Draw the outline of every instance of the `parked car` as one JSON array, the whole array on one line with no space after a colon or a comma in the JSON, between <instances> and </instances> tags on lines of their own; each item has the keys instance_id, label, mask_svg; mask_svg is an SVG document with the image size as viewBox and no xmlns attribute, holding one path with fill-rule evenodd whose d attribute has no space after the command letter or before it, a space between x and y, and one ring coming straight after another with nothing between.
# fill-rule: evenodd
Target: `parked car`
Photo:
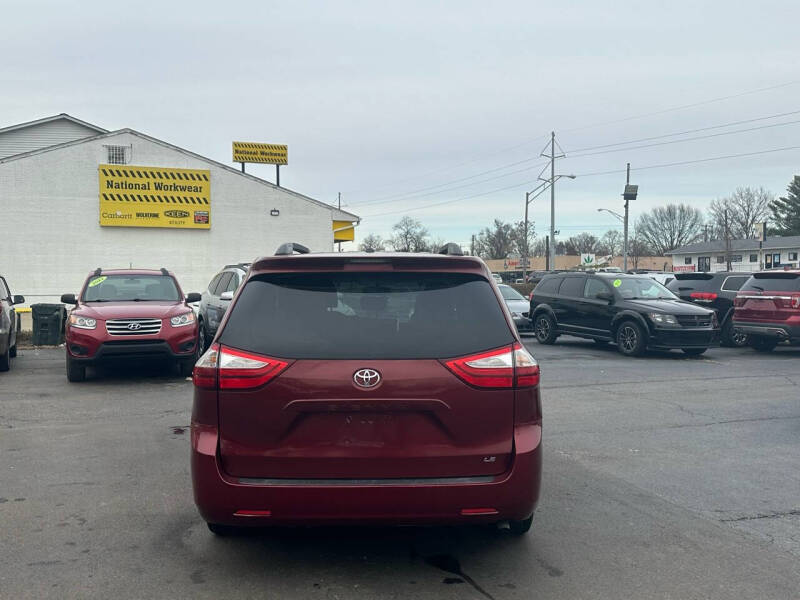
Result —
<instances>
[{"instance_id":1,"label":"parked car","mask_svg":"<svg viewBox=\"0 0 800 600\"><path fill-rule=\"evenodd\" d=\"M244 280L250 263L228 264L212 278L207 288L203 293L198 313L198 323L202 345L201 354L210 343L214 336L235 292Z\"/></svg>"},{"instance_id":2,"label":"parked car","mask_svg":"<svg viewBox=\"0 0 800 600\"><path fill-rule=\"evenodd\" d=\"M463 256L455 245L446 246L447 255L396 253L311 253L296 244L284 244L275 255L254 261L213 343L194 368L191 457L194 497L200 513L215 534L231 533L237 526L333 523L508 523L513 533L528 531L539 494L541 471L541 407L539 395L539 366L522 344L509 313L495 289L489 270L479 258Z\"/></svg>"},{"instance_id":3,"label":"parked car","mask_svg":"<svg viewBox=\"0 0 800 600\"><path fill-rule=\"evenodd\" d=\"M61 302L74 305L69 313L65 332L67 378L71 383L85 380L86 367L113 361L141 358L158 358L176 361L183 376L190 375L198 354L199 345L197 324L194 312L187 303L200 301L200 294L194 293L184 295L174 275L163 268L159 270L132 269L128 270L96 270L88 276L77 297L73 294L62 294Z\"/></svg>"},{"instance_id":4,"label":"parked car","mask_svg":"<svg viewBox=\"0 0 800 600\"><path fill-rule=\"evenodd\" d=\"M758 351L769 352L780 342L785 341L796 343L800 342L800 271L773 271L754 273L740 289L735 299L734 324L736 329L748 335L750 345Z\"/></svg>"},{"instance_id":5,"label":"parked car","mask_svg":"<svg viewBox=\"0 0 800 600\"><path fill-rule=\"evenodd\" d=\"M497 273L492 273L492 278L496 283L500 284L504 283L503 282L502 276Z\"/></svg>"},{"instance_id":6,"label":"parked car","mask_svg":"<svg viewBox=\"0 0 800 600\"><path fill-rule=\"evenodd\" d=\"M733 322L734 300L738 291L752 274L744 272L718 272L714 273L692 272L674 273L674 279L667 284L667 288L685 301L691 302L714 310L721 328L720 340L722 345L732 347L741 347L747 345L747 335L736 329Z\"/></svg>"},{"instance_id":7,"label":"parked car","mask_svg":"<svg viewBox=\"0 0 800 600\"><path fill-rule=\"evenodd\" d=\"M17 352L17 324L16 313L14 306L25 302L24 297L19 295L12 296L8 285L4 277L0 276L0 371L9 371L11 362L10 359L16 356Z\"/></svg>"},{"instance_id":8,"label":"parked car","mask_svg":"<svg viewBox=\"0 0 800 600\"><path fill-rule=\"evenodd\" d=\"M682 301L666 288L647 276L612 273L577 274L550 275L543 278L533 292L529 309L537 339L541 344L553 344L561 333L592 339L599 343L615 342L622 354L633 356L641 355L646 349L680 349L688 355L700 355L717 342L719 330L714 311Z\"/></svg>"},{"instance_id":9,"label":"parked car","mask_svg":"<svg viewBox=\"0 0 800 600\"><path fill-rule=\"evenodd\" d=\"M519 333L533 333L533 328L528 317L529 312L529 300L512 287L507 285L499 285L500 292L512 316L515 325Z\"/></svg>"}]
</instances>

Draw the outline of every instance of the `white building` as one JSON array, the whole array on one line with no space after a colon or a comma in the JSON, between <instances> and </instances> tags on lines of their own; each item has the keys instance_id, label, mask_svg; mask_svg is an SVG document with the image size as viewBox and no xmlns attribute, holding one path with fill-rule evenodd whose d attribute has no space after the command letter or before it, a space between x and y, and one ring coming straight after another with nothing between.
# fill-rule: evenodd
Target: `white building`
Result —
<instances>
[{"instance_id":1,"label":"white building","mask_svg":"<svg viewBox=\"0 0 800 600\"><path fill-rule=\"evenodd\" d=\"M64 114L0 129L0 219L2 246L0 269L15 294L24 294L28 303L57 301L62 293L77 292L88 272L96 268L168 268L176 274L185 292L204 290L212 276L225 264L247 261L273 252L282 242L301 242L313 251L332 251L335 241L352 239L352 230L360 218L352 214L176 146L127 128L111 132Z\"/></svg>"},{"instance_id":2,"label":"white building","mask_svg":"<svg viewBox=\"0 0 800 600\"><path fill-rule=\"evenodd\" d=\"M748 272L774 268L797 268L799 263L798 258L800 254L800 236L791 236L785 237L771 236L759 246L759 240L750 239L744 240L731 240L730 247L731 270ZM724 240L691 244L666 253L672 256L674 272L686 271L714 272L727 270L726 245Z\"/></svg>"}]
</instances>

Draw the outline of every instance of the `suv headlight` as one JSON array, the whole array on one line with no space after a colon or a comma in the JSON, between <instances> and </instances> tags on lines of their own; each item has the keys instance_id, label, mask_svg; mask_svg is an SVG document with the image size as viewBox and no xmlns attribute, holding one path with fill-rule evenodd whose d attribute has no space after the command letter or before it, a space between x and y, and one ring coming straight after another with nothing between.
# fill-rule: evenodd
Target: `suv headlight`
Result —
<instances>
[{"instance_id":1,"label":"suv headlight","mask_svg":"<svg viewBox=\"0 0 800 600\"><path fill-rule=\"evenodd\" d=\"M173 327L179 327L193 324L195 321L195 316L193 311L192 311L170 318L170 322Z\"/></svg>"},{"instance_id":2,"label":"suv headlight","mask_svg":"<svg viewBox=\"0 0 800 600\"><path fill-rule=\"evenodd\" d=\"M666 327L677 327L678 323L676 317L673 315L661 313L649 313L649 317L653 323L657 326Z\"/></svg>"},{"instance_id":3,"label":"suv headlight","mask_svg":"<svg viewBox=\"0 0 800 600\"><path fill-rule=\"evenodd\" d=\"M82 329L87 329L91 330L96 328L96 319L71 314L69 318L69 325L72 327Z\"/></svg>"}]
</instances>

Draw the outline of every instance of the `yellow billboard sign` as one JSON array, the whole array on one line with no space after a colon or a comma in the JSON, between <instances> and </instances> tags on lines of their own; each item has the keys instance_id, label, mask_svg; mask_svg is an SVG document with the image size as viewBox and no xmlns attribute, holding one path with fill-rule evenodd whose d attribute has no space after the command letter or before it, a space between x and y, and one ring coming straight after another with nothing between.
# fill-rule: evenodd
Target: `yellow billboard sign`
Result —
<instances>
[{"instance_id":1,"label":"yellow billboard sign","mask_svg":"<svg viewBox=\"0 0 800 600\"><path fill-rule=\"evenodd\" d=\"M288 165L288 145L245 142L239 142L233 141L233 162L270 164L283 165Z\"/></svg>"},{"instance_id":2,"label":"yellow billboard sign","mask_svg":"<svg viewBox=\"0 0 800 600\"><path fill-rule=\"evenodd\" d=\"M206 170L102 164L98 166L99 182L100 226L209 229L211 224L210 199L210 171Z\"/></svg>"},{"instance_id":3,"label":"yellow billboard sign","mask_svg":"<svg viewBox=\"0 0 800 600\"><path fill-rule=\"evenodd\" d=\"M340 221L334 220L332 226L334 234L334 242L354 241L354 223L349 221Z\"/></svg>"}]
</instances>

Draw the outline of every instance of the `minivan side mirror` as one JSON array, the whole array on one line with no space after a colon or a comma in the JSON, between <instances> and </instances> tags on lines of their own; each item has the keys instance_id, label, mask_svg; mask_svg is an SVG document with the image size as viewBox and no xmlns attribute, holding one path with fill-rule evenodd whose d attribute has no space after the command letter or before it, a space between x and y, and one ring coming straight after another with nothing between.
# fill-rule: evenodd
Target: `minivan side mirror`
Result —
<instances>
[{"instance_id":1,"label":"minivan side mirror","mask_svg":"<svg viewBox=\"0 0 800 600\"><path fill-rule=\"evenodd\" d=\"M193 303L201 301L201 297L202 298L200 293L193 292L186 295L186 303Z\"/></svg>"},{"instance_id":2,"label":"minivan side mirror","mask_svg":"<svg viewBox=\"0 0 800 600\"><path fill-rule=\"evenodd\" d=\"M599 292L595 295L596 299L601 300L605 300L609 302L613 301L613 295L611 292L607 291L602 291L600 292Z\"/></svg>"},{"instance_id":3,"label":"minivan side mirror","mask_svg":"<svg viewBox=\"0 0 800 600\"><path fill-rule=\"evenodd\" d=\"M77 305L77 300L74 294L63 294L61 297L61 302L65 304L68 304Z\"/></svg>"},{"instance_id":4,"label":"minivan side mirror","mask_svg":"<svg viewBox=\"0 0 800 600\"><path fill-rule=\"evenodd\" d=\"M231 301L233 297L233 292L231 291L224 291L220 296L220 300L225 301Z\"/></svg>"},{"instance_id":5,"label":"minivan side mirror","mask_svg":"<svg viewBox=\"0 0 800 600\"><path fill-rule=\"evenodd\" d=\"M16 305L24 303L25 301L24 297L21 295L14 295L12 299L12 304Z\"/></svg>"}]
</instances>

